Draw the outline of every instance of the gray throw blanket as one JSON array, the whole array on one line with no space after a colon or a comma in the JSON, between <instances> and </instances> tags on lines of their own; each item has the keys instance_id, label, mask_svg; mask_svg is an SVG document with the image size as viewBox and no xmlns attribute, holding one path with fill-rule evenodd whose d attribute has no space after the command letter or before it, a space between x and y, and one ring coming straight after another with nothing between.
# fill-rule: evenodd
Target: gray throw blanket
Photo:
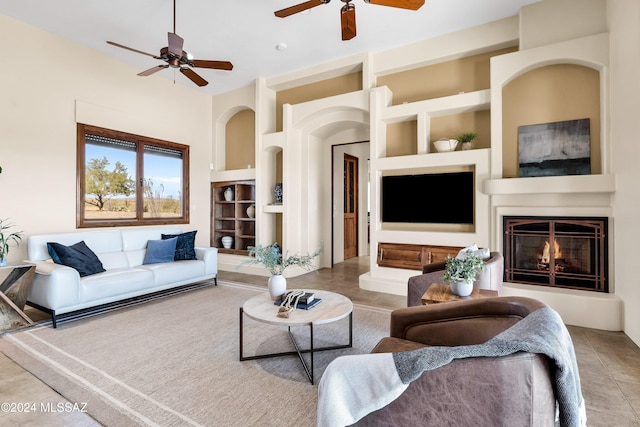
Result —
<instances>
[{"instance_id":1,"label":"gray throw blanket","mask_svg":"<svg viewBox=\"0 0 640 427\"><path fill-rule=\"evenodd\" d=\"M318 427L350 425L369 413L385 406L399 396L413 380L419 378L424 371L435 369L457 359L471 357L493 357L504 356L521 351L547 355L555 364L555 386L560 425L564 427L578 427L586 425L586 416L573 344L570 336L558 313L548 307L533 312L516 324L483 344L453 347L434 346L407 352L350 356L339 357L330 364L324 374L319 387L318 416ZM380 382L381 372L385 372L384 381ZM368 363L371 369L364 369Z\"/></svg>"}]
</instances>

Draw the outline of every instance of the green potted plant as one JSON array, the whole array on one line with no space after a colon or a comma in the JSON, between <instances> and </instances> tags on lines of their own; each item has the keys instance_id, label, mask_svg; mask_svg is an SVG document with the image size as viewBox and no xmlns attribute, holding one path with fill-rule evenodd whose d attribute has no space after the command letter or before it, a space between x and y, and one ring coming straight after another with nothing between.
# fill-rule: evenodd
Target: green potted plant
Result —
<instances>
[{"instance_id":1,"label":"green potted plant","mask_svg":"<svg viewBox=\"0 0 640 427\"><path fill-rule=\"evenodd\" d=\"M461 150L468 150L473 148L473 143L472 145L473 140L475 140L477 136L477 133L473 132L465 132L467 133L463 133L457 137L458 141L462 144Z\"/></svg>"},{"instance_id":2,"label":"green potted plant","mask_svg":"<svg viewBox=\"0 0 640 427\"><path fill-rule=\"evenodd\" d=\"M15 243L16 248L22 239L23 231L8 233L8 230L14 227L14 225L8 222L8 219L0 219L0 266L3 266L7 264L7 260L6 257L9 251L11 243Z\"/></svg>"},{"instance_id":3,"label":"green potted plant","mask_svg":"<svg viewBox=\"0 0 640 427\"><path fill-rule=\"evenodd\" d=\"M473 286L477 273L485 268L485 261L471 250L466 250L464 257L454 258L448 255L446 259L444 279L450 286L453 293L460 296L469 296L473 290Z\"/></svg>"},{"instance_id":4,"label":"green potted plant","mask_svg":"<svg viewBox=\"0 0 640 427\"><path fill-rule=\"evenodd\" d=\"M321 247L312 254L302 255L297 254L293 255L283 254L280 248L277 244L266 246L260 245L248 247L248 253L249 259L240 264L239 266L255 264L260 264L267 268L270 272L271 276L268 281L268 287L272 300L276 301L286 292L286 280L283 274L288 267L297 266L307 270L311 270L313 259L320 255L324 249Z\"/></svg>"}]
</instances>

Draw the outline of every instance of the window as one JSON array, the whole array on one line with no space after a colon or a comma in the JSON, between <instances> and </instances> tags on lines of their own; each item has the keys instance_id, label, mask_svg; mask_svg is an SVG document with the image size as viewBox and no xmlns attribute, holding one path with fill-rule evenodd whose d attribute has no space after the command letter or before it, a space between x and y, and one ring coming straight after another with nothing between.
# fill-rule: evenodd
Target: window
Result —
<instances>
[{"instance_id":1,"label":"window","mask_svg":"<svg viewBox=\"0 0 640 427\"><path fill-rule=\"evenodd\" d=\"M81 124L77 124L77 176L78 180L77 227L102 227L185 223L189 222L188 202L189 198L188 180L189 170L189 146L97 127Z\"/></svg>"}]
</instances>

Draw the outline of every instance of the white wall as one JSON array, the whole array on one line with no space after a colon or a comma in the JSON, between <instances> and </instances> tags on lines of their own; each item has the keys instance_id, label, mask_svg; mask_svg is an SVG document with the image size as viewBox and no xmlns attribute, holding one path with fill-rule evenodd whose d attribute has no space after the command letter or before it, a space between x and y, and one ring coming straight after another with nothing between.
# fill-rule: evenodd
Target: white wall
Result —
<instances>
[{"instance_id":1,"label":"white wall","mask_svg":"<svg viewBox=\"0 0 640 427\"><path fill-rule=\"evenodd\" d=\"M40 233L73 231L76 226L76 119L95 125L190 145L190 203L191 223L182 225L185 230L198 229L197 244L209 244L209 160L211 156L212 124L211 114L212 102L210 97L158 77L137 77L138 70L83 47L0 14L0 37L11 49L11 61L4 64L0 81L0 166L4 167L0 179L0 218L11 218L27 236ZM9 261L26 260L26 242L10 252Z\"/></svg>"},{"instance_id":2,"label":"white wall","mask_svg":"<svg viewBox=\"0 0 640 427\"><path fill-rule=\"evenodd\" d=\"M638 164L640 157L640 145L637 141L640 130L640 122L637 115L640 110L640 77L638 73L640 69L640 3L636 0L608 0L607 5L608 24L610 33L611 65L610 93L611 99L611 110L610 135L612 143L612 169L616 175L616 191L613 197L614 221L614 238L616 294L624 301L624 332L640 346L640 280L636 271L640 230L640 176Z\"/></svg>"}]
</instances>

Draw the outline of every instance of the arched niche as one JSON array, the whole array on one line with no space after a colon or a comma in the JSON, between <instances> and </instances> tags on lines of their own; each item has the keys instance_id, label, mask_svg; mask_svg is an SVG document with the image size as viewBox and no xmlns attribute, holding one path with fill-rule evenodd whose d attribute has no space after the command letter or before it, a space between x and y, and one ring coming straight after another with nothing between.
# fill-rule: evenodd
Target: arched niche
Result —
<instances>
[{"instance_id":1,"label":"arched niche","mask_svg":"<svg viewBox=\"0 0 640 427\"><path fill-rule=\"evenodd\" d=\"M600 71L587 66L567 63L546 65L531 69L510 80L502 89L502 176L506 178L518 177L518 128L522 126L588 118L590 122L591 160L591 174L602 174L601 161L601 94Z\"/></svg>"},{"instance_id":2,"label":"arched niche","mask_svg":"<svg viewBox=\"0 0 640 427\"><path fill-rule=\"evenodd\" d=\"M237 105L226 110L218 116L215 122L215 137L214 156L212 163L215 169L219 171L223 170L244 169L248 166L255 167L255 111L247 106L243 105ZM249 152L245 152L248 148Z\"/></svg>"},{"instance_id":3,"label":"arched niche","mask_svg":"<svg viewBox=\"0 0 640 427\"><path fill-rule=\"evenodd\" d=\"M513 130L513 125L502 124L505 116L510 120L507 110L513 108L525 108L525 100L510 100L508 105L503 98L503 89L530 72L535 72L528 78L535 79L537 73L555 72L553 68L545 68L559 65L564 67L566 75L589 74L598 77L598 99L597 106L599 113L595 121L599 126L599 133L590 135L600 140L597 151L600 161L591 169L601 174L610 174L609 146L608 135L606 131L609 114L609 103L608 99L609 83L609 47L610 43L608 34L603 33L595 35L535 48L528 49L491 58L491 177L496 178L510 178L514 173L514 146L512 142L518 135ZM576 104L570 97L562 102ZM550 122L562 121L562 118L554 117ZM503 155L503 150L512 151ZM529 122L523 124L537 124ZM505 127L510 128L507 133ZM543 96L544 92L537 95Z\"/></svg>"},{"instance_id":4,"label":"arched niche","mask_svg":"<svg viewBox=\"0 0 640 427\"><path fill-rule=\"evenodd\" d=\"M255 112L250 109L244 109L239 111L229 118L226 124L225 131L225 169L228 170L251 168L255 168Z\"/></svg>"}]
</instances>

